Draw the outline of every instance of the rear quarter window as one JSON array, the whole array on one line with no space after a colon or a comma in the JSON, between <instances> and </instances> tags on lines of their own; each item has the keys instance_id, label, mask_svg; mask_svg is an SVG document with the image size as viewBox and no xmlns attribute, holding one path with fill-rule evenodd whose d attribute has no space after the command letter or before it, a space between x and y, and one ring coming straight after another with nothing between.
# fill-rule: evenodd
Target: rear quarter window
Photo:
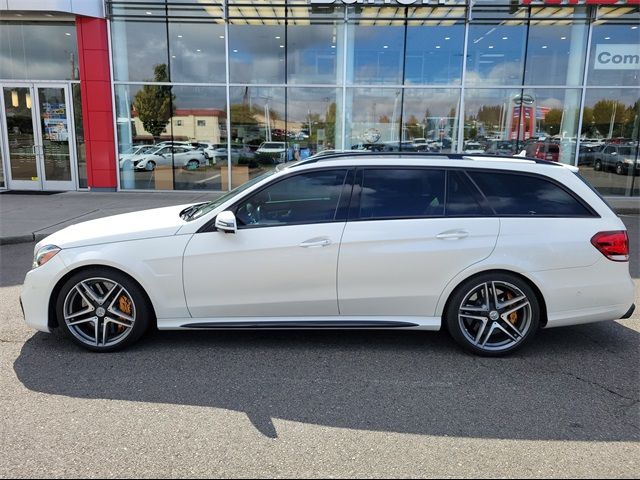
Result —
<instances>
[{"instance_id":1,"label":"rear quarter window","mask_svg":"<svg viewBox=\"0 0 640 480\"><path fill-rule=\"evenodd\" d=\"M511 216L541 216L564 217L578 217L593 216L592 212L579 200L561 186L551 181L541 177L532 175L512 173L480 171L469 171L469 175L485 195L489 204L498 215Z\"/></svg>"}]
</instances>

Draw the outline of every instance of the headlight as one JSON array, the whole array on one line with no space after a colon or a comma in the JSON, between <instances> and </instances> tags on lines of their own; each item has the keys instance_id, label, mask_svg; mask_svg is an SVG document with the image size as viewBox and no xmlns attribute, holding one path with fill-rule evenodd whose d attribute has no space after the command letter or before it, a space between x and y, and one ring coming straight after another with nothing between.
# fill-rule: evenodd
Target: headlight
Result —
<instances>
[{"instance_id":1,"label":"headlight","mask_svg":"<svg viewBox=\"0 0 640 480\"><path fill-rule=\"evenodd\" d=\"M62 249L57 246L53 245L46 245L41 247L38 251L34 253L34 259L32 267L36 268L43 265L56 255Z\"/></svg>"}]
</instances>

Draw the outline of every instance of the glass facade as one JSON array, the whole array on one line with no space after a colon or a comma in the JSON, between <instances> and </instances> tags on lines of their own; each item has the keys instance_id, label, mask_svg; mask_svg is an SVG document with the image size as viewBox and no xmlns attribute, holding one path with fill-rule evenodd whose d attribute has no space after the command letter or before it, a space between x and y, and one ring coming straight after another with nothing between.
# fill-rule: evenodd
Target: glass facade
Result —
<instances>
[{"instance_id":1,"label":"glass facade","mask_svg":"<svg viewBox=\"0 0 640 480\"><path fill-rule=\"evenodd\" d=\"M4 102L4 112L0 110L0 188L23 188L25 182L52 181L87 188L87 167L82 119L82 102L79 79L80 73L76 25L73 21L63 20L49 21L35 20L23 20L6 16L7 20L0 20L0 87ZM71 147L72 132L75 132L75 148ZM41 160L35 153L38 148L40 153ZM15 17L27 17L23 13ZM75 175L71 168L77 168Z\"/></svg>"},{"instance_id":2,"label":"glass facade","mask_svg":"<svg viewBox=\"0 0 640 480\"><path fill-rule=\"evenodd\" d=\"M411 150L500 154L526 152L527 156L578 165L585 176L605 195L638 195L637 159L640 106L640 15L638 6L525 6L506 1L450 1L445 5L360 4L348 1L316 6L305 0L263 1L135 2L108 2L113 62L121 189L190 189L227 190L277 166L328 149Z\"/></svg>"},{"instance_id":3,"label":"glass facade","mask_svg":"<svg viewBox=\"0 0 640 480\"><path fill-rule=\"evenodd\" d=\"M38 22L0 21L0 79L28 80L79 80L79 68L77 54L77 46L75 26L73 22Z\"/></svg>"}]
</instances>

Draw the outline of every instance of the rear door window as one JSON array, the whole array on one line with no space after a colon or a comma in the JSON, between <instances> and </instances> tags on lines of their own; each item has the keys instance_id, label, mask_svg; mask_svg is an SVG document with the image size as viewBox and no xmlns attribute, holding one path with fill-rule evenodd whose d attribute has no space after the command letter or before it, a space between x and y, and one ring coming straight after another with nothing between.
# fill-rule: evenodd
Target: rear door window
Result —
<instances>
[{"instance_id":1,"label":"rear door window","mask_svg":"<svg viewBox=\"0 0 640 480\"><path fill-rule=\"evenodd\" d=\"M448 216L482 216L488 213L482 206L480 202L480 194L476 188L462 172L452 170L448 172L447 185L447 193L445 214Z\"/></svg>"},{"instance_id":2,"label":"rear door window","mask_svg":"<svg viewBox=\"0 0 640 480\"><path fill-rule=\"evenodd\" d=\"M592 212L580 201L558 184L537 176L531 175L490 171L468 171L470 176L487 198L489 204L498 215L507 216L537 216L572 217L593 216Z\"/></svg>"},{"instance_id":3,"label":"rear door window","mask_svg":"<svg viewBox=\"0 0 640 480\"><path fill-rule=\"evenodd\" d=\"M444 215L445 171L434 169L365 169L362 173L362 180L360 202L357 217L364 220L370 219L414 218Z\"/></svg>"}]
</instances>

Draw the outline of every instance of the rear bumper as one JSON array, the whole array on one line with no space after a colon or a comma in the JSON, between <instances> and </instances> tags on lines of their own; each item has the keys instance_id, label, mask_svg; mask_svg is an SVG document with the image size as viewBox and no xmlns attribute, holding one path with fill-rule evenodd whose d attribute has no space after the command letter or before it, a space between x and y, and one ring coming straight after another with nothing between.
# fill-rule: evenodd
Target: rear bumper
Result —
<instances>
[{"instance_id":1,"label":"rear bumper","mask_svg":"<svg viewBox=\"0 0 640 480\"><path fill-rule=\"evenodd\" d=\"M547 309L547 328L621 319L632 312L631 308L634 303L635 295L635 284L629 274L627 262L613 262L603 257L599 262L589 267L538 272L533 273L533 279L539 287L544 297Z\"/></svg>"},{"instance_id":2,"label":"rear bumper","mask_svg":"<svg viewBox=\"0 0 640 480\"><path fill-rule=\"evenodd\" d=\"M625 319L630 318L635 310L635 304L632 304L632 305L629 309L621 318L621 319Z\"/></svg>"}]
</instances>

